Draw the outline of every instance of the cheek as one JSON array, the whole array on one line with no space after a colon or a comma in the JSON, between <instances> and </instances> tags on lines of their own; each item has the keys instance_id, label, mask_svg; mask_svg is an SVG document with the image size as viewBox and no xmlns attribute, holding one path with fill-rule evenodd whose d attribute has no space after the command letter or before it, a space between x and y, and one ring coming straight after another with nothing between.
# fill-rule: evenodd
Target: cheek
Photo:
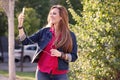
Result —
<instances>
[{"instance_id":1,"label":"cheek","mask_svg":"<svg viewBox=\"0 0 120 80\"><path fill-rule=\"evenodd\" d=\"M62 19L58 16L56 16L55 19L56 21L60 21Z\"/></svg>"},{"instance_id":2,"label":"cheek","mask_svg":"<svg viewBox=\"0 0 120 80\"><path fill-rule=\"evenodd\" d=\"M50 16L48 19L48 21L53 23L57 23L62 19L58 16Z\"/></svg>"},{"instance_id":3,"label":"cheek","mask_svg":"<svg viewBox=\"0 0 120 80\"><path fill-rule=\"evenodd\" d=\"M61 18L58 18L57 21L60 22Z\"/></svg>"}]
</instances>

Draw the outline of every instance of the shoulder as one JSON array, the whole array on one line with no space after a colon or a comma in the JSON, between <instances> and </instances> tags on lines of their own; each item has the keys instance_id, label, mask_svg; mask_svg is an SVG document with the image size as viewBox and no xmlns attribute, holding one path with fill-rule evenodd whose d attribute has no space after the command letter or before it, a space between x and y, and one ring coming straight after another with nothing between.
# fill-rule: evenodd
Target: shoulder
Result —
<instances>
[{"instance_id":1,"label":"shoulder","mask_svg":"<svg viewBox=\"0 0 120 80\"><path fill-rule=\"evenodd\" d=\"M43 27L39 29L38 32L45 32L51 29L49 28L51 27Z\"/></svg>"},{"instance_id":2,"label":"shoulder","mask_svg":"<svg viewBox=\"0 0 120 80\"><path fill-rule=\"evenodd\" d=\"M70 32L73 42L76 42L77 41L76 36L74 32L70 31Z\"/></svg>"},{"instance_id":3,"label":"shoulder","mask_svg":"<svg viewBox=\"0 0 120 80\"><path fill-rule=\"evenodd\" d=\"M72 37L72 38L76 38L76 36L74 32L70 31L70 33Z\"/></svg>"},{"instance_id":4,"label":"shoulder","mask_svg":"<svg viewBox=\"0 0 120 80\"><path fill-rule=\"evenodd\" d=\"M51 28L49 27L44 27L39 30L49 30Z\"/></svg>"}]
</instances>

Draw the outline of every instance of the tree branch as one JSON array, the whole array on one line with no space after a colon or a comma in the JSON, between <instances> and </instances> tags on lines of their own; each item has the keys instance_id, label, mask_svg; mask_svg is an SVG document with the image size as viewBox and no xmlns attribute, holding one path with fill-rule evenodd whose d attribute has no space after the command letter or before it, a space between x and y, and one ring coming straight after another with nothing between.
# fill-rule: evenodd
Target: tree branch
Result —
<instances>
[{"instance_id":1,"label":"tree branch","mask_svg":"<svg viewBox=\"0 0 120 80\"><path fill-rule=\"evenodd\" d=\"M3 9L8 17L9 11L9 0L0 0L0 7L3 8Z\"/></svg>"}]
</instances>

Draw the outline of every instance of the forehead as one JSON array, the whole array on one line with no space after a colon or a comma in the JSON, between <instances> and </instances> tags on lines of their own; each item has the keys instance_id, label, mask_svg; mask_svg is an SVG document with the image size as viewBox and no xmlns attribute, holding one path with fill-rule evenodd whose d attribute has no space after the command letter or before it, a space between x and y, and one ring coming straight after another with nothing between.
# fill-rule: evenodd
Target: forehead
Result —
<instances>
[{"instance_id":1,"label":"forehead","mask_svg":"<svg viewBox=\"0 0 120 80\"><path fill-rule=\"evenodd\" d=\"M51 12L58 12L59 14L59 9L58 8L54 8L49 11Z\"/></svg>"}]
</instances>

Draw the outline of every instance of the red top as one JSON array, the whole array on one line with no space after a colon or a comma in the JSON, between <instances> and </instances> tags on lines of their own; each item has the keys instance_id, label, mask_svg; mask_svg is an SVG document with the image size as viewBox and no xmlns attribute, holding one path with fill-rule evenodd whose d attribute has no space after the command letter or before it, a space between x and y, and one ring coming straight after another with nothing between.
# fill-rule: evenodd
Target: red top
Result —
<instances>
[{"instance_id":1,"label":"red top","mask_svg":"<svg viewBox=\"0 0 120 80\"><path fill-rule=\"evenodd\" d=\"M52 56L51 55L50 49L51 51L51 49L55 49L55 45L53 45L54 40L55 42L55 37L54 28L52 27L51 26L50 30L52 33L52 38L48 44L42 52L38 62L38 69L42 72L56 74L63 74L67 73L67 70L58 70L58 57Z\"/></svg>"}]
</instances>

